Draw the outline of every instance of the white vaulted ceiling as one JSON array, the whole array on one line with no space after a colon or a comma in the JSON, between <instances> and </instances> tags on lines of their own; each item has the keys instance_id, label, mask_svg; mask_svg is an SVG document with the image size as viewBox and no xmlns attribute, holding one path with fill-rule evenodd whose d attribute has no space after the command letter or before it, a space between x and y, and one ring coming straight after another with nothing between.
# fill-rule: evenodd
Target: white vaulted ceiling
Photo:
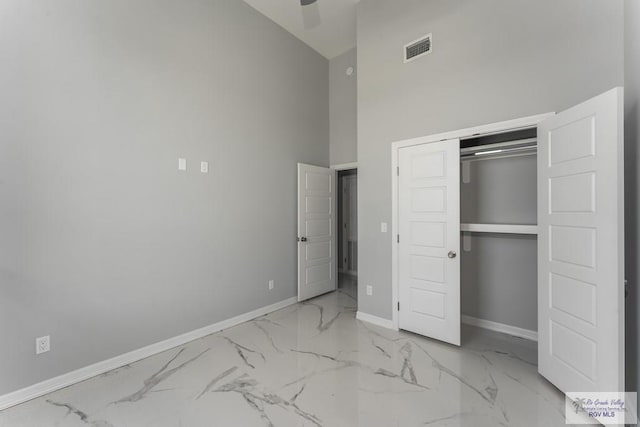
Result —
<instances>
[{"instance_id":1,"label":"white vaulted ceiling","mask_svg":"<svg viewBox=\"0 0 640 427\"><path fill-rule=\"evenodd\" d=\"M315 29L304 29L300 0L243 0L248 4L294 35L328 59L332 58L356 46L356 7L359 0L317 0L322 22Z\"/></svg>"}]
</instances>

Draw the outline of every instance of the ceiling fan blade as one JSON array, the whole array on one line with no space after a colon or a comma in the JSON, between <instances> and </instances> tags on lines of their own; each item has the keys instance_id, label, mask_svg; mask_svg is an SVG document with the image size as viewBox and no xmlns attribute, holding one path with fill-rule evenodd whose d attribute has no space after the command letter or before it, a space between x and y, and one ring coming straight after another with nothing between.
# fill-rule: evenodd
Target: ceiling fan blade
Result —
<instances>
[{"instance_id":1,"label":"ceiling fan blade","mask_svg":"<svg viewBox=\"0 0 640 427\"><path fill-rule=\"evenodd\" d=\"M320 12L317 0L301 0L302 17L304 29L309 30L318 27L321 23L321 19Z\"/></svg>"}]
</instances>

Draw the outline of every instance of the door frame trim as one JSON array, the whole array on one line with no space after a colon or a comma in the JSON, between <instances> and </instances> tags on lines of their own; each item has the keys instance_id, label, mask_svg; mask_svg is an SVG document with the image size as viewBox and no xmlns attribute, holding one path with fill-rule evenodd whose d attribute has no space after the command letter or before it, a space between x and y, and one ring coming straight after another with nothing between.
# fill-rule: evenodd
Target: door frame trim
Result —
<instances>
[{"instance_id":1,"label":"door frame trim","mask_svg":"<svg viewBox=\"0 0 640 427\"><path fill-rule=\"evenodd\" d=\"M399 254L397 241L399 214L398 210L399 194L397 169L399 165L399 150L403 148L437 142L450 139L462 139L474 136L481 136L535 127L544 120L555 115L555 111L531 116L488 124L409 139L396 141L391 144L391 159L392 207L392 227L390 237L392 249L392 299L391 303L392 315L392 329L399 330L398 304L399 300Z\"/></svg>"},{"instance_id":2,"label":"door frame trim","mask_svg":"<svg viewBox=\"0 0 640 427\"><path fill-rule=\"evenodd\" d=\"M358 167L358 163L356 162L350 162L352 163L347 163L331 165L330 168L331 169L338 171L350 170L359 168Z\"/></svg>"}]
</instances>

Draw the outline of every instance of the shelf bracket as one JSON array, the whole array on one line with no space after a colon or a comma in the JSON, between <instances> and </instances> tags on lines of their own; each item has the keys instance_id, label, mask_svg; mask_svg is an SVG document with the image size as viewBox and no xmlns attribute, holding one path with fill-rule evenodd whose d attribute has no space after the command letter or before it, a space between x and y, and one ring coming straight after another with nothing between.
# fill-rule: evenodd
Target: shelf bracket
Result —
<instances>
[{"instance_id":1,"label":"shelf bracket","mask_svg":"<svg viewBox=\"0 0 640 427\"><path fill-rule=\"evenodd\" d=\"M471 177L470 166L471 162L469 161L463 161L461 162L462 172L462 182L465 184L469 184L471 181Z\"/></svg>"},{"instance_id":2,"label":"shelf bracket","mask_svg":"<svg viewBox=\"0 0 640 427\"><path fill-rule=\"evenodd\" d=\"M463 251L468 252L472 251L471 242L471 233L469 232L463 231L462 234Z\"/></svg>"}]
</instances>

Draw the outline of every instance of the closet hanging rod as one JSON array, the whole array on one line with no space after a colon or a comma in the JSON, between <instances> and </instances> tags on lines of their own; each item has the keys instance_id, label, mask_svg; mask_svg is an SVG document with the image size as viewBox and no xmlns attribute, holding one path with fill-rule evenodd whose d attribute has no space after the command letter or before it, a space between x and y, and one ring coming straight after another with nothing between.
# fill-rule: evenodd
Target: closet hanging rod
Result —
<instances>
[{"instance_id":1,"label":"closet hanging rod","mask_svg":"<svg viewBox=\"0 0 640 427\"><path fill-rule=\"evenodd\" d=\"M522 140L505 142L472 147L467 147L460 150L461 158L478 158L487 155L502 155L536 151L537 149L536 138Z\"/></svg>"},{"instance_id":2,"label":"closet hanging rod","mask_svg":"<svg viewBox=\"0 0 640 427\"><path fill-rule=\"evenodd\" d=\"M525 153L532 153L536 151L537 147L535 146L525 146L521 147L513 147L502 149L488 149L480 151L464 154L461 155L461 159L477 158L481 158L485 156L500 155L516 154Z\"/></svg>"},{"instance_id":3,"label":"closet hanging rod","mask_svg":"<svg viewBox=\"0 0 640 427\"><path fill-rule=\"evenodd\" d=\"M537 146L537 138L528 138L526 139L516 140L474 146L461 148L460 152L463 154L479 151L484 151L490 149L505 148L521 146Z\"/></svg>"}]
</instances>

